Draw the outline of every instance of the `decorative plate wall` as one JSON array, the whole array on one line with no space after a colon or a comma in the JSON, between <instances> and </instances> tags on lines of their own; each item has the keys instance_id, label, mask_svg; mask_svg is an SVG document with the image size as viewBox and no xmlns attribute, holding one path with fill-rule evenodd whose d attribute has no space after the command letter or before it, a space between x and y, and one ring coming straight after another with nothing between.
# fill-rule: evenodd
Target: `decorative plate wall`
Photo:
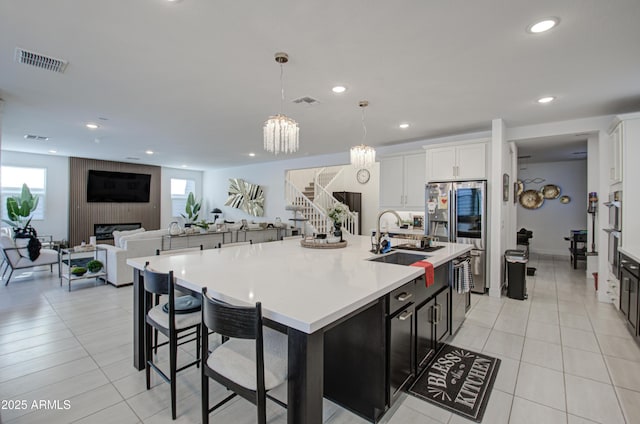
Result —
<instances>
[{"instance_id":1,"label":"decorative plate wall","mask_svg":"<svg viewBox=\"0 0 640 424\"><path fill-rule=\"evenodd\" d=\"M528 209L537 209L542 205L544 201L544 197L542 193L536 190L526 190L521 193L519 197L519 201L522 206Z\"/></svg>"},{"instance_id":2,"label":"decorative plate wall","mask_svg":"<svg viewBox=\"0 0 640 424\"><path fill-rule=\"evenodd\" d=\"M557 185L549 184L542 187L541 192L543 195L545 199L555 199L559 197L560 195L560 189Z\"/></svg>"}]
</instances>

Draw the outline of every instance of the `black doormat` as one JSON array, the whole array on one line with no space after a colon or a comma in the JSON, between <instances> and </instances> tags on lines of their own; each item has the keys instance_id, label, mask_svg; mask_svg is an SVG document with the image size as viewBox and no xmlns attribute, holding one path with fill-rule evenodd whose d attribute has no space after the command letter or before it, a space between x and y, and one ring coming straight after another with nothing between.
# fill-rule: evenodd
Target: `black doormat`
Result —
<instances>
[{"instance_id":1,"label":"black doormat","mask_svg":"<svg viewBox=\"0 0 640 424\"><path fill-rule=\"evenodd\" d=\"M79 258L71 259L71 266L86 267L86 266L90 261L94 259L93 257L88 257L90 258ZM68 265L68 260L64 259L62 262L67 265Z\"/></svg>"},{"instance_id":2,"label":"black doormat","mask_svg":"<svg viewBox=\"0 0 640 424\"><path fill-rule=\"evenodd\" d=\"M409 389L409 393L453 412L473 421L481 423L501 360L482 354L445 344L435 356L432 361Z\"/></svg>"}]
</instances>

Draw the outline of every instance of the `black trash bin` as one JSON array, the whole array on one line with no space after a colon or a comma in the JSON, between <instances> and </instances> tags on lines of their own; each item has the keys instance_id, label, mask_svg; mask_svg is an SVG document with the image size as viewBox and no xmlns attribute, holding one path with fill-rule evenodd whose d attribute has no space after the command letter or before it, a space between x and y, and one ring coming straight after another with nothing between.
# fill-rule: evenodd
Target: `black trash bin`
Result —
<instances>
[{"instance_id":1,"label":"black trash bin","mask_svg":"<svg viewBox=\"0 0 640 424\"><path fill-rule=\"evenodd\" d=\"M520 300L524 300L528 297L526 287L526 267L528 260L528 256L526 250L507 250L505 253L506 273L507 283L507 294L509 298Z\"/></svg>"}]
</instances>

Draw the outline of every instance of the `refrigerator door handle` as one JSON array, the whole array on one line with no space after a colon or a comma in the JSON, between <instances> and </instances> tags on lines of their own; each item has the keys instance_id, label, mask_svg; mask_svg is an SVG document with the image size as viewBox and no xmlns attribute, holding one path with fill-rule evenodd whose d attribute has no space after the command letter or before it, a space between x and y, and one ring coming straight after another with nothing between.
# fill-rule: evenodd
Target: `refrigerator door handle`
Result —
<instances>
[{"instance_id":1,"label":"refrigerator door handle","mask_svg":"<svg viewBox=\"0 0 640 424\"><path fill-rule=\"evenodd\" d=\"M456 242L457 238L457 206L456 189L453 183L449 192L449 228L449 242Z\"/></svg>"}]
</instances>

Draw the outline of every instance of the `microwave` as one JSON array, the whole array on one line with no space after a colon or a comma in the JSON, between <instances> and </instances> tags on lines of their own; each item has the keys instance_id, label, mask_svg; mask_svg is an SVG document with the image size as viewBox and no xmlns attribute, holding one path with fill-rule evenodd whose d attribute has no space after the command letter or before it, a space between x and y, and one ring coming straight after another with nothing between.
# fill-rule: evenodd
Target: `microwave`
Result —
<instances>
[{"instance_id":1,"label":"microwave","mask_svg":"<svg viewBox=\"0 0 640 424\"><path fill-rule=\"evenodd\" d=\"M622 210L621 211L622 191L616 191L609 194L609 201L604 204L609 208L609 223L608 227L610 230L621 231L622 229L622 216L621 218Z\"/></svg>"}]
</instances>

